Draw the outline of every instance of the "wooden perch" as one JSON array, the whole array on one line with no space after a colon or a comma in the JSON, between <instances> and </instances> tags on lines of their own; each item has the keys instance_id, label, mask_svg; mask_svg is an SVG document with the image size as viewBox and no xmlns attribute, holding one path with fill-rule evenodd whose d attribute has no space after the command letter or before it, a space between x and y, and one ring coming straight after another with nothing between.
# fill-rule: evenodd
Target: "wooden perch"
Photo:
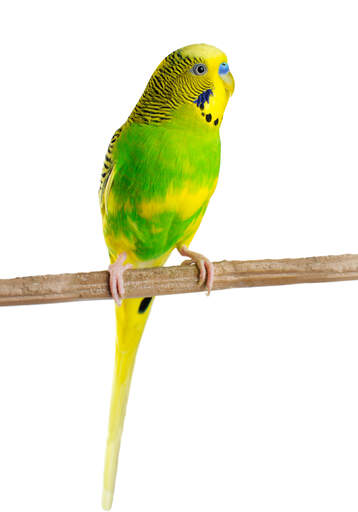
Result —
<instances>
[{"instance_id":1,"label":"wooden perch","mask_svg":"<svg viewBox=\"0 0 358 512\"><path fill-rule=\"evenodd\" d=\"M292 259L241 261L224 261L215 263L215 277L213 290L262 286L342 281L358 279L358 255L349 255L315 257ZM109 299L108 271L98 271L97 272L21 277L12 279L0 279L0 306L38 304L87 300ZM149 297L159 295L175 294L205 291L205 286L198 286L198 274L195 266L177 266L169 267L127 270L124 277L126 297Z\"/></svg>"}]
</instances>

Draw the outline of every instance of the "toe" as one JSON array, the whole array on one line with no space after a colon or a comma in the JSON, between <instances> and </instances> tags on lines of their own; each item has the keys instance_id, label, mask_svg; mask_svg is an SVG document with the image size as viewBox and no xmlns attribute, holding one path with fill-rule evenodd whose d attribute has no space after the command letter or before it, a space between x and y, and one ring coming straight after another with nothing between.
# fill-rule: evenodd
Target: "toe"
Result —
<instances>
[{"instance_id":1,"label":"toe","mask_svg":"<svg viewBox=\"0 0 358 512\"><path fill-rule=\"evenodd\" d=\"M119 295L118 290L117 280L111 271L110 276L110 281L109 279L110 287L111 294L114 300L118 306L120 306L122 302L122 301Z\"/></svg>"},{"instance_id":2,"label":"toe","mask_svg":"<svg viewBox=\"0 0 358 512\"><path fill-rule=\"evenodd\" d=\"M205 261L203 260L199 260L197 263L197 264L199 271L199 286L202 286L206 280L206 273L207 275Z\"/></svg>"},{"instance_id":3,"label":"toe","mask_svg":"<svg viewBox=\"0 0 358 512\"><path fill-rule=\"evenodd\" d=\"M181 266L186 266L195 264L195 262L193 260L189 259L187 260L182 261Z\"/></svg>"},{"instance_id":4,"label":"toe","mask_svg":"<svg viewBox=\"0 0 358 512\"><path fill-rule=\"evenodd\" d=\"M126 253L121 253L115 262L109 266L109 284L111 293L113 298L118 306L120 306L124 297L124 287L123 274L126 269L132 268L132 264L122 265L126 258Z\"/></svg>"},{"instance_id":5,"label":"toe","mask_svg":"<svg viewBox=\"0 0 358 512\"><path fill-rule=\"evenodd\" d=\"M206 285L208 292L208 294L209 296L213 285L214 279L214 266L212 262L208 261L205 262L206 272L207 277L206 280Z\"/></svg>"}]
</instances>

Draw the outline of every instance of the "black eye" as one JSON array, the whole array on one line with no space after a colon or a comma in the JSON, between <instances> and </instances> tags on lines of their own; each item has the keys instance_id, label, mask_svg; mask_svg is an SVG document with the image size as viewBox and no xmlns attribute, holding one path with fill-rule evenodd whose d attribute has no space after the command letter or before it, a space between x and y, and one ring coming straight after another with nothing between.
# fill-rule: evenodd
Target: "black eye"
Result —
<instances>
[{"instance_id":1,"label":"black eye","mask_svg":"<svg viewBox=\"0 0 358 512\"><path fill-rule=\"evenodd\" d=\"M207 72L207 68L205 64L199 63L200 64L195 64L191 70L191 72L195 75L202 75L206 73Z\"/></svg>"}]
</instances>

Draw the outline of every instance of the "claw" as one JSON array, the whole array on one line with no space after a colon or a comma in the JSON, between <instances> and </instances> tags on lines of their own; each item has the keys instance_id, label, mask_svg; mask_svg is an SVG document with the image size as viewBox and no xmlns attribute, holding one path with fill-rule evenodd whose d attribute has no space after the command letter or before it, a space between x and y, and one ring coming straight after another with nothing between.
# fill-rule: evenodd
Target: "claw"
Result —
<instances>
[{"instance_id":1,"label":"claw","mask_svg":"<svg viewBox=\"0 0 358 512\"><path fill-rule=\"evenodd\" d=\"M127 257L126 253L120 253L117 259L113 264L109 265L109 284L111 293L113 298L118 306L120 306L124 297L124 289L123 274L127 269L132 268L132 264L128 263L129 264L123 265L123 264Z\"/></svg>"},{"instance_id":2,"label":"claw","mask_svg":"<svg viewBox=\"0 0 358 512\"><path fill-rule=\"evenodd\" d=\"M212 262L207 258L201 254L190 250L185 246L181 246L178 250L181 255L189 257L191 259L182 261L182 265L189 265L194 264L198 267L199 273L199 286L201 286L205 283L209 296L213 285L214 279L214 267Z\"/></svg>"}]
</instances>

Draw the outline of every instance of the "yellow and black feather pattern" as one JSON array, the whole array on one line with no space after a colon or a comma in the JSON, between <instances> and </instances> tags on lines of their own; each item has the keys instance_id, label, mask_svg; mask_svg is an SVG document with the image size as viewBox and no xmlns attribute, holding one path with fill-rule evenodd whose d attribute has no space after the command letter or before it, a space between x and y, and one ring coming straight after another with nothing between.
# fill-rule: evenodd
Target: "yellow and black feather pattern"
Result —
<instances>
[{"instance_id":1,"label":"yellow and black feather pattern","mask_svg":"<svg viewBox=\"0 0 358 512\"><path fill-rule=\"evenodd\" d=\"M110 177L113 166L113 162L112 157L113 149L122 131L123 127L119 127L121 128L117 129L112 138L107 151L102 171L99 192L99 197L101 206L103 206L103 201L105 193L106 186Z\"/></svg>"},{"instance_id":2,"label":"yellow and black feather pattern","mask_svg":"<svg viewBox=\"0 0 358 512\"><path fill-rule=\"evenodd\" d=\"M165 58L152 75L142 96L137 104L128 120L129 123L135 122L141 124L155 124L171 119L171 113L179 106L187 102L194 102L203 89L210 89L214 86L209 79L203 79L199 84L190 72L190 70L194 64L204 62L203 59L186 56L184 57L181 51L177 50Z\"/></svg>"}]
</instances>

